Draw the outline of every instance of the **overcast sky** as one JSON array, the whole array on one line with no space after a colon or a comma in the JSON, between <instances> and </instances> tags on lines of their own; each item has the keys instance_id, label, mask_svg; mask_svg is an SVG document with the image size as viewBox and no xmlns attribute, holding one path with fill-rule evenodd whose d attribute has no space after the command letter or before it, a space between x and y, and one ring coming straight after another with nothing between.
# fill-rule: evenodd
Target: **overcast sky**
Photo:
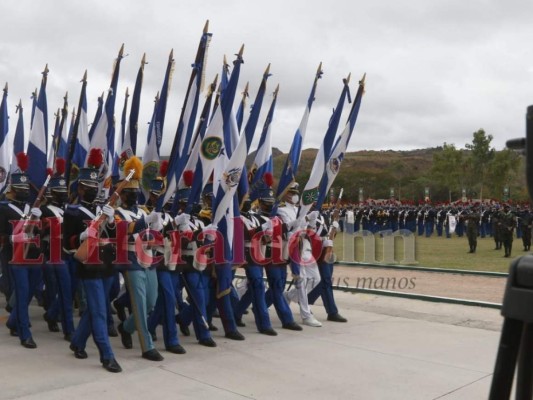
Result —
<instances>
[{"instance_id":1,"label":"overcast sky","mask_svg":"<svg viewBox=\"0 0 533 400\"><path fill-rule=\"evenodd\" d=\"M210 82L220 71L224 53L230 62L243 43L245 47L239 92L250 81L251 101L255 95L264 70L270 62L272 75L267 83L270 94L279 82L280 88L273 128L274 145L287 152L303 112L317 66L322 61L324 73L318 88L303 148L319 146L342 87L342 79L351 73L352 96L356 93L358 80L367 72L366 91L349 150L417 149L451 143L459 147L471 142L473 132L483 128L494 137L493 146L502 150L507 139L524 136L526 107L533 102L533 23L533 1L449 0L445 1L409 0L360 1L272 0L265 2L228 0L189 1L169 0L138 1L134 0L48 1L0 1L0 83L9 82L10 129L13 133L16 121L15 106L21 98L29 127L30 93L40 85L40 73L47 62L50 70L47 91L49 113L61 106L64 92L69 91L70 109L77 105L83 72L88 69L88 113L91 120L96 109L98 96L108 88L113 62L123 42L127 56L122 60L116 111L119 120L126 86L132 91L143 52L147 55L139 126L140 144L144 141L155 95L161 86L169 52L173 48L176 62L165 123L163 155L167 154L175 132L192 63L205 21L209 19L212 36L205 79ZM263 108L258 135L271 99L270 95ZM50 114L50 131L54 124ZM347 117L348 105L342 120Z\"/></svg>"}]
</instances>

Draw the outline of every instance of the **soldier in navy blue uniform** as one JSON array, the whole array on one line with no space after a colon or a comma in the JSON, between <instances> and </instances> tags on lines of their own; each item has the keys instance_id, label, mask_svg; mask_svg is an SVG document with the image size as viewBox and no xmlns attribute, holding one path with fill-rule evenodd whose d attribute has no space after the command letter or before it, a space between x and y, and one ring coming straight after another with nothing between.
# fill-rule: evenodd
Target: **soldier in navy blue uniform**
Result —
<instances>
[{"instance_id":1,"label":"soldier in navy blue uniform","mask_svg":"<svg viewBox=\"0 0 533 400\"><path fill-rule=\"evenodd\" d=\"M339 314L335 301L333 291L333 265L334 261L333 250L333 240L339 227L335 214L329 224L323 213L316 219L316 234L322 238L322 253L318 263L320 276L321 278L320 282L308 295L309 304L314 304L317 298L321 297L325 309L328 315L327 320L335 322L347 322L346 318Z\"/></svg>"},{"instance_id":2,"label":"soldier in navy blue uniform","mask_svg":"<svg viewBox=\"0 0 533 400\"><path fill-rule=\"evenodd\" d=\"M49 260L50 252L50 246L58 247L57 238L50 238L50 230L62 226L63 217L65 205L68 199L68 193L65 179L62 175L64 171L64 159L56 159L56 176L51 178L48 186L49 196L49 203L41 207L43 226L42 240L44 256L47 260L45 268L54 275L57 288L57 295L52 301L43 317L47 322L50 330L54 331L53 327L56 321L60 321L62 326L62 330L65 340L70 341L74 331L73 312L73 286L72 271L69 271L70 264L66 262L67 255L62 246L61 249L60 260Z\"/></svg>"},{"instance_id":3,"label":"soldier in navy blue uniform","mask_svg":"<svg viewBox=\"0 0 533 400\"><path fill-rule=\"evenodd\" d=\"M88 357L85 347L88 339L91 334L99 351L100 361L106 370L116 373L123 371L115 358L109 339L107 325L107 300L113 281L113 257L110 245L100 246L99 253L100 264L92 264L75 261L76 273L84 289L86 298L86 309L82 314L80 321L72 337L70 348L77 359L84 359ZM96 237L99 232L94 232L95 228L90 228L91 221L95 219L100 212L95 203L98 191L98 169L101 164L101 155L96 154L102 150L93 149L88 162L89 168L80 169L78 181L78 196L79 204L67 206L64 215L64 230L63 234L64 246L67 251L75 252L78 248L89 236ZM111 237L115 236L114 208L106 204L101 211L106 215L104 226L100 233L100 237Z\"/></svg>"},{"instance_id":4,"label":"soldier in navy blue uniform","mask_svg":"<svg viewBox=\"0 0 533 400\"><path fill-rule=\"evenodd\" d=\"M189 334L188 326L192 321L197 341L202 345L208 347L217 347L216 342L212 339L210 331L217 329L210 324L207 311L210 300L210 271L206 265L195 262L194 256L197 248L204 243L199 240L199 236L205 226L204 221L211 221L212 184L208 183L202 192L204 207L197 213L193 211L193 215L184 214L189 196L191 183L178 190L176 196L178 197L179 211L175 219L179 232L184 233L188 231L192 232L192 240L182 240L182 258L185 264L176 268L182 268L182 274L184 281L184 285L187 289L190 304L182 309L176 319L184 336Z\"/></svg>"},{"instance_id":5,"label":"soldier in navy blue uniform","mask_svg":"<svg viewBox=\"0 0 533 400\"><path fill-rule=\"evenodd\" d=\"M163 337L166 351L176 354L185 354L186 352L179 342L177 327L175 319L176 299L176 292L180 286L180 279L179 272L174 268L169 268L164 258L164 249L162 245L155 249L155 257L162 259L157 265L158 295L154 310L149 316L148 327L154 338L155 334L155 329L160 322L163 328ZM165 184L164 179L168 162L163 161L160 170L160 176L151 181L150 197L147 203L148 211L153 211L153 205L157 204L157 200L165 190ZM169 232L174 230L172 218L168 212L163 212L162 216L163 220L163 235L167 235Z\"/></svg>"},{"instance_id":6,"label":"soldier in navy blue uniform","mask_svg":"<svg viewBox=\"0 0 533 400\"><path fill-rule=\"evenodd\" d=\"M271 250L269 244L272 238L267 235L271 234L272 226L269 215L263 212L255 213L251 212L251 201L245 200L241 209L241 219L244 226L245 256L247 263L245 269L247 280L247 290L238 303L235 310L235 316L238 322L242 319L242 315L251 303L257 329L260 333L271 336L276 336L277 332L272 327L265 298L265 287L263 277L264 268L257 259L260 255L256 254L252 257L252 246L257 250L261 249L261 256L266 259L271 257ZM273 202L273 193L271 187L266 187L258 191L261 200ZM261 239L261 243L252 238L260 232L266 233ZM268 178L267 181L272 179Z\"/></svg>"},{"instance_id":7,"label":"soldier in navy blue uniform","mask_svg":"<svg viewBox=\"0 0 533 400\"><path fill-rule=\"evenodd\" d=\"M17 158L18 165L22 172L12 174L9 188L6 197L8 201L0 203L0 235L4 244L2 248L4 259L8 261L14 284L15 303L9 318L6 324L12 336L18 335L22 346L32 349L37 347L30 330L29 311L29 304L42 278L41 262L36 261L40 255L40 249L31 244L25 259L36 260L32 263L13 259L15 248L13 243L18 241L20 246L30 235L25 230L23 221L30 219L38 221L42 214L39 208L31 208L27 202L30 194L30 183L28 175L24 172L27 168L28 164L27 156L23 153L18 153ZM37 228L33 227L33 235L39 232ZM11 223L19 221L18 225Z\"/></svg>"}]
</instances>

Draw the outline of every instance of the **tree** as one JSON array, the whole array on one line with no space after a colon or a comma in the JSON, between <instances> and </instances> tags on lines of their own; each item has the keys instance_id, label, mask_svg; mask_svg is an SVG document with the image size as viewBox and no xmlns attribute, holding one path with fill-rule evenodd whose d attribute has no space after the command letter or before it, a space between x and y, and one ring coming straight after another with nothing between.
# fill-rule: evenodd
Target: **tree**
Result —
<instances>
[{"instance_id":1,"label":"tree","mask_svg":"<svg viewBox=\"0 0 533 400\"><path fill-rule=\"evenodd\" d=\"M470 156L472 163L472 172L474 177L476 177L480 187L479 194L481 201L483 197L483 189L490 162L491 162L495 154L495 149L490 147L490 144L493 138L493 135L487 135L483 129L479 129L478 131L473 133L473 137L472 144L465 144L466 149L470 150Z\"/></svg>"},{"instance_id":2,"label":"tree","mask_svg":"<svg viewBox=\"0 0 533 400\"><path fill-rule=\"evenodd\" d=\"M448 192L448 200L452 202L452 192L458 190L458 186L461 182L463 159L463 153L459 150L456 149L454 144L443 143L442 151L433 153L433 165L431 171L431 176L434 182L439 182L444 185Z\"/></svg>"},{"instance_id":3,"label":"tree","mask_svg":"<svg viewBox=\"0 0 533 400\"><path fill-rule=\"evenodd\" d=\"M513 177L516 177L520 164L520 155L516 152L505 148L504 150L496 153L493 158L488 170L488 181L491 182L492 192L492 196L498 198L502 195L504 186L509 186Z\"/></svg>"}]
</instances>

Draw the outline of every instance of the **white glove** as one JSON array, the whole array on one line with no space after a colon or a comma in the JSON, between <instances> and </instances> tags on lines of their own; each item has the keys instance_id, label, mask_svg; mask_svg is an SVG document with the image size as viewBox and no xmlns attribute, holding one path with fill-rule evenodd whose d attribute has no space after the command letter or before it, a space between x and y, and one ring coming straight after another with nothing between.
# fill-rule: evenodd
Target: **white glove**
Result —
<instances>
[{"instance_id":1,"label":"white glove","mask_svg":"<svg viewBox=\"0 0 533 400\"><path fill-rule=\"evenodd\" d=\"M42 215L42 211L38 208L36 207L32 207L30 211L31 216L35 219L40 219L41 215Z\"/></svg>"},{"instance_id":2,"label":"white glove","mask_svg":"<svg viewBox=\"0 0 533 400\"><path fill-rule=\"evenodd\" d=\"M162 221L157 221L152 223L151 222L150 228L151 230L158 231L162 231L163 227L163 225Z\"/></svg>"},{"instance_id":3,"label":"white glove","mask_svg":"<svg viewBox=\"0 0 533 400\"><path fill-rule=\"evenodd\" d=\"M153 211L145 217L145 222L149 224L153 224L159 222L163 223L162 222L161 219L162 221L161 213Z\"/></svg>"},{"instance_id":4,"label":"white glove","mask_svg":"<svg viewBox=\"0 0 533 400\"><path fill-rule=\"evenodd\" d=\"M333 241L328 239L323 241L323 247L333 247Z\"/></svg>"},{"instance_id":5,"label":"white glove","mask_svg":"<svg viewBox=\"0 0 533 400\"><path fill-rule=\"evenodd\" d=\"M110 224L114 222L114 216L115 212L113 207L107 204L105 204L102 209L103 215L104 213L107 217L107 222Z\"/></svg>"},{"instance_id":6,"label":"white glove","mask_svg":"<svg viewBox=\"0 0 533 400\"><path fill-rule=\"evenodd\" d=\"M261 225L262 230L265 231L271 231L273 228L272 224L272 220L268 219L265 223Z\"/></svg>"},{"instance_id":7,"label":"white glove","mask_svg":"<svg viewBox=\"0 0 533 400\"><path fill-rule=\"evenodd\" d=\"M340 227L338 222L337 221L333 221L333 223L331 225L334 229L339 230Z\"/></svg>"},{"instance_id":8,"label":"white glove","mask_svg":"<svg viewBox=\"0 0 533 400\"><path fill-rule=\"evenodd\" d=\"M93 237L93 238L97 236L97 230L94 228L90 226L91 227L87 227L80 235L80 241L84 241L89 237Z\"/></svg>"},{"instance_id":9,"label":"white glove","mask_svg":"<svg viewBox=\"0 0 533 400\"><path fill-rule=\"evenodd\" d=\"M210 224L206 226L203 229L204 232L209 231L218 230L218 226L214 224Z\"/></svg>"},{"instance_id":10,"label":"white glove","mask_svg":"<svg viewBox=\"0 0 533 400\"><path fill-rule=\"evenodd\" d=\"M188 223L190 220L190 215L185 213L184 213L177 215L174 220L177 226L188 224Z\"/></svg>"},{"instance_id":11,"label":"white glove","mask_svg":"<svg viewBox=\"0 0 533 400\"><path fill-rule=\"evenodd\" d=\"M312 211L307 215L307 219L308 219L310 225L314 224L319 215L319 212L317 211Z\"/></svg>"}]
</instances>

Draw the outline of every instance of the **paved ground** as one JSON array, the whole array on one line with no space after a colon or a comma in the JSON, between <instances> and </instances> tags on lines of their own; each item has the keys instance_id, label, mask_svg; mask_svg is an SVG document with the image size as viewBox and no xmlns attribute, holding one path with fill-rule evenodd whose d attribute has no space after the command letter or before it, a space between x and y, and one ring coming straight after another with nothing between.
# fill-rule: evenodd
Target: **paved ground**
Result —
<instances>
[{"instance_id":1,"label":"paved ground","mask_svg":"<svg viewBox=\"0 0 533 400\"><path fill-rule=\"evenodd\" d=\"M384 268L335 265L334 284L341 286L351 286L360 288L389 290L426 295L438 296L496 303L502 304L507 277L499 277L472 275L391 269Z\"/></svg>"},{"instance_id":2,"label":"paved ground","mask_svg":"<svg viewBox=\"0 0 533 400\"><path fill-rule=\"evenodd\" d=\"M123 349L118 338L111 338L117 357L125 372L116 375L107 372L100 366L94 344L88 347L89 358L83 361L75 359L60 335L47 332L40 308L32 307L34 337L39 346L36 350L23 349L3 328L0 332L1 371L0 376L0 399L26 398L31 399L149 399L164 398L197 399L282 398L307 399L446 399L485 399L489 390L501 323L498 311L490 309L337 292L338 302L343 314L350 320L347 324L325 322L322 328L304 328L304 332L292 332L278 329L279 337L267 337L256 333L251 315L245 315L246 328L240 328L246 336L245 342L235 342L224 339L219 331L213 335L219 346L213 350L200 346L191 337L183 338L182 343L187 350L187 355L175 355L164 352L165 361L156 363L141 359L137 341L132 351ZM323 308L317 304L314 308L317 319L326 320ZM273 316L274 327L278 328L281 323ZM2 310L0 320L5 321L5 314ZM162 348L161 340L155 343Z\"/></svg>"}]
</instances>

